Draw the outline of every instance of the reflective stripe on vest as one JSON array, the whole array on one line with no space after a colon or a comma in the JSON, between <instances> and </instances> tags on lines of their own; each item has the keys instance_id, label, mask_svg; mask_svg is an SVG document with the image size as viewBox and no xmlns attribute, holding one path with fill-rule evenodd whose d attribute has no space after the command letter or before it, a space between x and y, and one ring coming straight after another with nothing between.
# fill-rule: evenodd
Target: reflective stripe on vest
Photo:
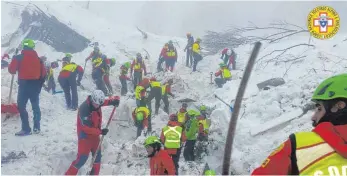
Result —
<instances>
[{"instance_id":1,"label":"reflective stripe on vest","mask_svg":"<svg viewBox=\"0 0 347 176\"><path fill-rule=\"evenodd\" d=\"M300 175L340 175L347 174L347 159L337 154L335 150L320 137L320 136L313 132L303 132L299 133L295 133L296 143L296 152L297 164Z\"/></svg>"},{"instance_id":2,"label":"reflective stripe on vest","mask_svg":"<svg viewBox=\"0 0 347 176\"><path fill-rule=\"evenodd\" d=\"M68 64L66 64L62 69L62 71L66 71L73 72L76 70L77 66L76 64L70 63Z\"/></svg>"},{"instance_id":3,"label":"reflective stripe on vest","mask_svg":"<svg viewBox=\"0 0 347 176\"><path fill-rule=\"evenodd\" d=\"M137 69L141 69L141 63L136 60L138 59L135 59L135 62L134 69L139 70ZM142 62L143 62L143 61L142 60Z\"/></svg>"},{"instance_id":4,"label":"reflective stripe on vest","mask_svg":"<svg viewBox=\"0 0 347 176\"><path fill-rule=\"evenodd\" d=\"M178 126L172 127L169 126L165 126L163 129L163 133L165 137L165 141L164 146L167 148L173 149L176 148L180 148L181 137L182 133L182 127Z\"/></svg>"},{"instance_id":5,"label":"reflective stripe on vest","mask_svg":"<svg viewBox=\"0 0 347 176\"><path fill-rule=\"evenodd\" d=\"M231 73L229 69L225 68L222 70L221 69L222 77L226 79L227 79L231 77Z\"/></svg>"},{"instance_id":6,"label":"reflective stripe on vest","mask_svg":"<svg viewBox=\"0 0 347 176\"><path fill-rule=\"evenodd\" d=\"M96 58L98 59L94 59L92 62L95 68L96 67L97 67L101 65L103 61L103 59L101 58Z\"/></svg>"},{"instance_id":7,"label":"reflective stripe on vest","mask_svg":"<svg viewBox=\"0 0 347 176\"><path fill-rule=\"evenodd\" d=\"M150 85L151 83L151 87L160 87L161 85L161 83L157 81L151 81Z\"/></svg>"},{"instance_id":8,"label":"reflective stripe on vest","mask_svg":"<svg viewBox=\"0 0 347 176\"><path fill-rule=\"evenodd\" d=\"M187 112L182 113L180 112L177 113L178 121L178 122L183 123L181 124L185 123L186 118L185 117L185 116Z\"/></svg>"},{"instance_id":9,"label":"reflective stripe on vest","mask_svg":"<svg viewBox=\"0 0 347 176\"><path fill-rule=\"evenodd\" d=\"M136 113L141 112L145 112L144 117L144 119L148 118L149 112L150 112L148 108L144 107L140 107L136 109Z\"/></svg>"},{"instance_id":10,"label":"reflective stripe on vest","mask_svg":"<svg viewBox=\"0 0 347 176\"><path fill-rule=\"evenodd\" d=\"M135 92L135 96L137 100L140 100L141 98L141 91L145 89L144 88L143 86L136 86Z\"/></svg>"},{"instance_id":11,"label":"reflective stripe on vest","mask_svg":"<svg viewBox=\"0 0 347 176\"><path fill-rule=\"evenodd\" d=\"M176 56L176 54L174 50L167 49L167 56L171 57Z\"/></svg>"}]
</instances>

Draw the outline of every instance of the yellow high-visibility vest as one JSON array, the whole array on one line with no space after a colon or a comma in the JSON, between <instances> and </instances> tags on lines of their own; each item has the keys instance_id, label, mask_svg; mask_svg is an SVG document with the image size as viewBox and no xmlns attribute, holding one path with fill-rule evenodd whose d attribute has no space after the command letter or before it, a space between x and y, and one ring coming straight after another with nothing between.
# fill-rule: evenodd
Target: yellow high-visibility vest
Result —
<instances>
[{"instance_id":1,"label":"yellow high-visibility vest","mask_svg":"<svg viewBox=\"0 0 347 176\"><path fill-rule=\"evenodd\" d=\"M331 146L327 143L317 134L313 132L301 132L295 133L296 145L296 152L297 164L299 172L299 175L317 175L315 176L322 175L347 175L347 159L338 154Z\"/></svg>"}]
</instances>

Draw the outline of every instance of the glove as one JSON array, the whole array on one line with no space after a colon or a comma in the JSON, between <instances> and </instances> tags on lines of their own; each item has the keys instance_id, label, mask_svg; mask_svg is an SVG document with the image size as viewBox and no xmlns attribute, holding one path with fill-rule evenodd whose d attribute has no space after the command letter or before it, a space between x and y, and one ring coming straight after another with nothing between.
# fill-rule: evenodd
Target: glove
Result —
<instances>
[{"instance_id":1,"label":"glove","mask_svg":"<svg viewBox=\"0 0 347 176\"><path fill-rule=\"evenodd\" d=\"M118 107L120 102L120 100L119 96L114 96L109 99L110 100L109 103L111 105Z\"/></svg>"},{"instance_id":2,"label":"glove","mask_svg":"<svg viewBox=\"0 0 347 176\"><path fill-rule=\"evenodd\" d=\"M76 85L79 86L81 85L80 81L77 81Z\"/></svg>"},{"instance_id":3,"label":"glove","mask_svg":"<svg viewBox=\"0 0 347 176\"><path fill-rule=\"evenodd\" d=\"M109 129L105 128L101 130L101 134L104 135L106 135L108 133Z\"/></svg>"}]
</instances>

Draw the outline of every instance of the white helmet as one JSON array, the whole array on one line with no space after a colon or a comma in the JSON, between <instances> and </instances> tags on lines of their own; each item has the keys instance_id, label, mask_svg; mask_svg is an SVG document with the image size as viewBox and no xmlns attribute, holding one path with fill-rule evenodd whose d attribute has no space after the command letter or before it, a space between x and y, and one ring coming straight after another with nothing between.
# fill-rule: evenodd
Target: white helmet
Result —
<instances>
[{"instance_id":1,"label":"white helmet","mask_svg":"<svg viewBox=\"0 0 347 176\"><path fill-rule=\"evenodd\" d=\"M102 105L104 103L105 97L104 93L100 90L94 90L91 95L91 98L92 102L98 105Z\"/></svg>"},{"instance_id":2,"label":"white helmet","mask_svg":"<svg viewBox=\"0 0 347 176\"><path fill-rule=\"evenodd\" d=\"M47 61L45 63L45 67L48 68L52 67L51 66L51 62Z\"/></svg>"},{"instance_id":3,"label":"white helmet","mask_svg":"<svg viewBox=\"0 0 347 176\"><path fill-rule=\"evenodd\" d=\"M227 50L227 55L231 55L232 54L232 50L230 49Z\"/></svg>"}]
</instances>

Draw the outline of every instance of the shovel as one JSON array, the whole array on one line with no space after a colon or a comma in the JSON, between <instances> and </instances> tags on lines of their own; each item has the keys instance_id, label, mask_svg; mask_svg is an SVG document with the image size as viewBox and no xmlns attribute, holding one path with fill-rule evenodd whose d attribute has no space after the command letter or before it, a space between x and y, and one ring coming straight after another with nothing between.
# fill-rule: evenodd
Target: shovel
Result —
<instances>
[{"instance_id":1,"label":"shovel","mask_svg":"<svg viewBox=\"0 0 347 176\"><path fill-rule=\"evenodd\" d=\"M3 105L2 103L1 108L1 113L6 113L6 117L4 121L6 121L10 116L10 114L14 114L14 115L19 113L18 108L16 103L11 104L11 100L12 94L13 85L14 77L16 75L12 75L11 82L10 91L9 95L8 104Z\"/></svg>"}]
</instances>

